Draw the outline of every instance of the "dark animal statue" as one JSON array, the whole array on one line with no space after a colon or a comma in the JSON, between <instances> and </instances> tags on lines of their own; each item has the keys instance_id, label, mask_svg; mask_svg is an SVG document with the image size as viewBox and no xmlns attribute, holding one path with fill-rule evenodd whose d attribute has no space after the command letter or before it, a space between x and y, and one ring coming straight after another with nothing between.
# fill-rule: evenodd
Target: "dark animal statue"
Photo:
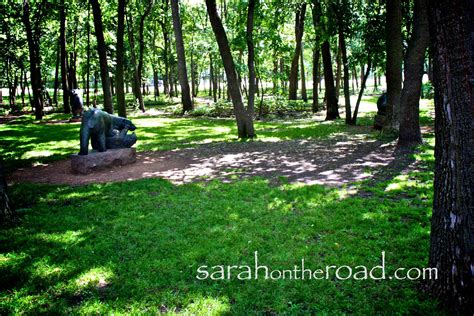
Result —
<instances>
[{"instance_id":1,"label":"dark animal statue","mask_svg":"<svg viewBox=\"0 0 474 316\"><path fill-rule=\"evenodd\" d=\"M83 108L83 100L80 94L79 95L79 91L74 89L75 90L70 90L69 93L71 97L72 105L72 111L73 117L80 117L82 114L84 109Z\"/></svg>"},{"instance_id":2,"label":"dark animal statue","mask_svg":"<svg viewBox=\"0 0 474 316\"><path fill-rule=\"evenodd\" d=\"M89 138L91 140L92 148L100 152L104 152L108 149L125 148L130 148L137 140L135 133L127 135L128 130L133 131L136 129L135 125L128 119L112 115L98 109L92 109L87 111L83 114L80 132L80 150L79 155L88 155Z\"/></svg>"},{"instance_id":3,"label":"dark animal statue","mask_svg":"<svg viewBox=\"0 0 474 316\"><path fill-rule=\"evenodd\" d=\"M378 115L384 115L386 114L387 102L388 101L387 94L385 91L378 99L377 102Z\"/></svg>"}]
</instances>

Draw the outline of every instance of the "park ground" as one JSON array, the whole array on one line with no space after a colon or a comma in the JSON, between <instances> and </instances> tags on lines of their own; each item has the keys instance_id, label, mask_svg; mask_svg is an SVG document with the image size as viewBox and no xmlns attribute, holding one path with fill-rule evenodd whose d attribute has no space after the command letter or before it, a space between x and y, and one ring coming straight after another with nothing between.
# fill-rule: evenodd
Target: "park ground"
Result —
<instances>
[{"instance_id":1,"label":"park ground","mask_svg":"<svg viewBox=\"0 0 474 316\"><path fill-rule=\"evenodd\" d=\"M394 138L371 129L376 98L366 97L358 126L348 127L343 121L325 122L322 115L291 118L280 117L256 121L257 140L243 142L237 140L234 119L165 115L159 105L144 114L132 113L130 118L137 126L139 161L135 165L106 171L90 176L71 175L68 166L68 156L78 151L79 123L69 123L63 114L50 114L45 121L37 122L29 115L5 119L0 125L0 152L9 171L10 193L20 216L17 224L0 231L0 313L75 313L79 314L106 313L270 314L436 314L437 304L423 294L420 281L398 280L249 280L198 280L196 270L200 266L252 264L254 251L258 251L260 261L275 269L283 269L300 263L302 258L313 269L330 265L379 265L381 252L385 250L388 271L401 267L427 267L433 184L434 148L432 101L423 100L421 112L425 143L410 151L399 151Z\"/></svg>"}]
</instances>

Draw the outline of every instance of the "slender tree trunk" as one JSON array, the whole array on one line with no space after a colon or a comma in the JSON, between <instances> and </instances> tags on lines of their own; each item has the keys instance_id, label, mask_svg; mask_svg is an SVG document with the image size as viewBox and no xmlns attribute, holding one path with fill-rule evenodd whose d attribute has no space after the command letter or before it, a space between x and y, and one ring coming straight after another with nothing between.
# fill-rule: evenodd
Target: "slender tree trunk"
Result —
<instances>
[{"instance_id":1,"label":"slender tree trunk","mask_svg":"<svg viewBox=\"0 0 474 316\"><path fill-rule=\"evenodd\" d=\"M319 110L319 101L318 94L319 86L318 88L319 83L319 79L320 75L319 71L320 57L320 50L316 45L313 51L313 71L312 75L313 83L313 93L312 112L316 114Z\"/></svg>"},{"instance_id":2,"label":"slender tree trunk","mask_svg":"<svg viewBox=\"0 0 474 316\"><path fill-rule=\"evenodd\" d=\"M102 86L103 91L104 105L104 110L112 115L113 111L112 96L111 91L110 80L108 71L106 47L105 41L103 33L102 14L100 6L98 0L90 0L93 12L94 20L95 32L97 40L97 47L99 58L100 69Z\"/></svg>"},{"instance_id":3,"label":"slender tree trunk","mask_svg":"<svg viewBox=\"0 0 474 316\"><path fill-rule=\"evenodd\" d=\"M387 0L386 37L387 54L386 69L387 93L387 109L384 129L389 130L398 130L399 124L400 99L402 87L402 64L403 58L402 35L402 19L401 0Z\"/></svg>"},{"instance_id":4,"label":"slender tree trunk","mask_svg":"<svg viewBox=\"0 0 474 316\"><path fill-rule=\"evenodd\" d=\"M23 72L24 74L23 68L20 72L19 83L20 84L21 96L22 108L25 108L25 88L26 82L23 81ZM17 78L16 80L18 80Z\"/></svg>"},{"instance_id":5,"label":"slender tree trunk","mask_svg":"<svg viewBox=\"0 0 474 316\"><path fill-rule=\"evenodd\" d=\"M474 73L474 7L471 0L439 0L428 2L429 27L434 66L433 71L433 81L435 89L435 132L436 138L435 159L434 201L431 230L431 241L429 267L437 267L438 277L428 281L429 290L454 314L463 315L471 315L474 308L474 160L474 97L473 93Z\"/></svg>"},{"instance_id":6,"label":"slender tree trunk","mask_svg":"<svg viewBox=\"0 0 474 316\"><path fill-rule=\"evenodd\" d=\"M90 58L91 53L90 46L91 48L90 39L90 2L88 2L88 6L87 25L87 53L86 70L87 74L86 79L86 105L90 107Z\"/></svg>"},{"instance_id":7,"label":"slender tree trunk","mask_svg":"<svg viewBox=\"0 0 474 316\"><path fill-rule=\"evenodd\" d=\"M336 58L336 88L335 86L336 96L337 100L339 101L340 94L341 80L341 75L342 71L340 70L342 69L341 65L342 63L341 58L342 54L341 45L340 39L338 39L338 48Z\"/></svg>"},{"instance_id":8,"label":"slender tree trunk","mask_svg":"<svg viewBox=\"0 0 474 316\"><path fill-rule=\"evenodd\" d=\"M212 26L222 59L228 83L229 93L231 97L234 109L234 113L236 117L239 138L251 138L256 137L253 124L253 119L246 110L244 106L234 63L228 40L223 26L221 20L218 15L215 0L206 0L206 5L211 24Z\"/></svg>"},{"instance_id":9,"label":"slender tree trunk","mask_svg":"<svg viewBox=\"0 0 474 316\"><path fill-rule=\"evenodd\" d=\"M217 102L218 84L218 72L216 73L214 65L214 62L211 53L211 58L210 56L211 61L211 65L212 75L211 75L213 82L213 98L214 102Z\"/></svg>"},{"instance_id":10,"label":"slender tree trunk","mask_svg":"<svg viewBox=\"0 0 474 316\"><path fill-rule=\"evenodd\" d=\"M60 58L61 54L61 47L59 39L58 41L56 59L55 72L54 87L53 98L53 102L56 106L57 108L58 104L58 98L59 78L59 67L61 60Z\"/></svg>"},{"instance_id":11,"label":"slender tree trunk","mask_svg":"<svg viewBox=\"0 0 474 316\"><path fill-rule=\"evenodd\" d=\"M330 45L328 39L322 43L322 55L324 67L325 87L327 107L327 111L326 120L334 120L339 118L338 101L336 94L336 90L334 84L334 78L331 59L330 50Z\"/></svg>"},{"instance_id":12,"label":"slender tree trunk","mask_svg":"<svg viewBox=\"0 0 474 316\"><path fill-rule=\"evenodd\" d=\"M168 52L169 50L168 37L168 33L165 26L163 21L162 25L162 29L164 42L164 49L163 54L164 52L164 57L165 75L163 79L164 91L164 95L169 95L169 90L170 92L169 85L169 56Z\"/></svg>"},{"instance_id":13,"label":"slender tree trunk","mask_svg":"<svg viewBox=\"0 0 474 316\"><path fill-rule=\"evenodd\" d=\"M255 7L258 1L259 0L249 0L248 8L247 23L247 37L248 59L248 69L249 83L248 100L248 104L247 109L249 116L253 117L254 115L255 93L257 89L256 83L255 62L255 54L253 38L254 18Z\"/></svg>"},{"instance_id":14,"label":"slender tree trunk","mask_svg":"<svg viewBox=\"0 0 474 316\"><path fill-rule=\"evenodd\" d=\"M175 40L176 50L178 62L177 66L178 70L178 76L181 88L181 98L183 105L183 113L193 110L194 106L191 98L186 65L185 51L182 33L179 6L179 0L171 0L171 4L173 23L173 27L175 36Z\"/></svg>"},{"instance_id":15,"label":"slender tree trunk","mask_svg":"<svg viewBox=\"0 0 474 316\"><path fill-rule=\"evenodd\" d=\"M285 63L283 58L280 58L279 62L280 70L280 77L282 90L285 92L286 90L286 83L285 79L286 75L285 70Z\"/></svg>"},{"instance_id":16,"label":"slender tree trunk","mask_svg":"<svg viewBox=\"0 0 474 316\"><path fill-rule=\"evenodd\" d=\"M360 104L366 85L367 80L370 74L371 66L371 61L369 57L369 61L367 67L366 72L361 82L361 87L356 104L354 111L353 117L351 121L351 125L355 125L357 124L357 120L358 112Z\"/></svg>"},{"instance_id":17,"label":"slender tree trunk","mask_svg":"<svg viewBox=\"0 0 474 316\"><path fill-rule=\"evenodd\" d=\"M296 13L295 24L295 31L296 43L295 52L292 60L289 81L289 100L296 100L297 98L298 76L299 62L302 46L302 41L304 30L304 22L306 11L306 3L303 3Z\"/></svg>"},{"instance_id":18,"label":"slender tree trunk","mask_svg":"<svg viewBox=\"0 0 474 316\"><path fill-rule=\"evenodd\" d=\"M356 89L358 90L359 88L359 84L358 79L357 70L358 69L354 68L353 73L356 85Z\"/></svg>"},{"instance_id":19,"label":"slender tree trunk","mask_svg":"<svg viewBox=\"0 0 474 316\"><path fill-rule=\"evenodd\" d=\"M278 92L278 60L276 56L275 55L273 63L273 67L272 82L273 94L277 94Z\"/></svg>"},{"instance_id":20,"label":"slender tree trunk","mask_svg":"<svg viewBox=\"0 0 474 316\"><path fill-rule=\"evenodd\" d=\"M160 93L159 90L159 83L158 72L155 67L154 65L153 68L153 73L154 91L154 97L156 102L158 97Z\"/></svg>"},{"instance_id":21,"label":"slender tree trunk","mask_svg":"<svg viewBox=\"0 0 474 316\"><path fill-rule=\"evenodd\" d=\"M141 89L141 78L139 74L138 65L135 49L135 38L133 28L133 21L132 17L128 15L128 19L127 23L128 31L129 36L128 36L130 48L132 65L133 67L133 71L132 90L135 98L135 102L138 102L138 107L144 111L144 104L143 97Z\"/></svg>"},{"instance_id":22,"label":"slender tree trunk","mask_svg":"<svg viewBox=\"0 0 474 316\"><path fill-rule=\"evenodd\" d=\"M405 59L404 81L400 106L400 122L399 139L398 144L402 146L410 146L423 143L420 129L419 114L419 104L421 91L425 54L429 41L429 31L427 13L427 7L426 0L415 0L414 5L413 31L411 37Z\"/></svg>"},{"instance_id":23,"label":"slender tree trunk","mask_svg":"<svg viewBox=\"0 0 474 316\"><path fill-rule=\"evenodd\" d=\"M43 116L43 100L41 71L40 58L40 50L39 39L35 37L31 26L30 17L29 0L23 0L23 14L22 16L25 27L29 51L30 71L31 86L33 91L33 106L35 110L35 120L41 120Z\"/></svg>"},{"instance_id":24,"label":"slender tree trunk","mask_svg":"<svg viewBox=\"0 0 474 316\"><path fill-rule=\"evenodd\" d=\"M344 88L345 110L345 120L346 124L351 124L352 119L351 108L350 96L349 81L349 68L347 54L344 29L345 25L345 21L343 19L342 14L339 19L339 40L342 59L344 76L343 74Z\"/></svg>"},{"instance_id":25,"label":"slender tree trunk","mask_svg":"<svg viewBox=\"0 0 474 316\"><path fill-rule=\"evenodd\" d=\"M304 53L303 55L304 49L302 44L300 57L301 69L301 88L302 98L305 103L308 101L307 94L306 84L306 80L304 64Z\"/></svg>"},{"instance_id":26,"label":"slender tree trunk","mask_svg":"<svg viewBox=\"0 0 474 316\"><path fill-rule=\"evenodd\" d=\"M125 12L126 0L118 0L118 22L117 31L116 64L116 83L117 101L118 115L122 117L126 117L126 104L124 86L124 57L125 53L124 46L125 20Z\"/></svg>"},{"instance_id":27,"label":"slender tree trunk","mask_svg":"<svg viewBox=\"0 0 474 316\"><path fill-rule=\"evenodd\" d=\"M5 179L5 171L2 157L0 157L0 226L3 226L4 224L12 222L15 218L15 214L14 209L8 195L8 188L7 183Z\"/></svg>"}]
</instances>

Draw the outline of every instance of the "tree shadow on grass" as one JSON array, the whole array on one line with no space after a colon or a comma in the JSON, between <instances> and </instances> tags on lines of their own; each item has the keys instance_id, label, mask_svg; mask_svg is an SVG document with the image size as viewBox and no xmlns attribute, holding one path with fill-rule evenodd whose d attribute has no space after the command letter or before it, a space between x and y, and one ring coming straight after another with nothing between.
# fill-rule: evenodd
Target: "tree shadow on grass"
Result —
<instances>
[{"instance_id":1,"label":"tree shadow on grass","mask_svg":"<svg viewBox=\"0 0 474 316\"><path fill-rule=\"evenodd\" d=\"M411 282L315 280L236 280L196 280L197 268L203 265L253 265L254 252L259 251L259 261L273 269L291 269L305 257L307 267L314 269L330 265L379 265L381 250L388 253L391 267L422 266L426 263L428 239L427 228L419 223L428 223L425 207L390 200L381 205L379 198L344 198L337 190L320 186L281 185L271 186L263 179L254 178L229 184L216 181L205 184L191 184L176 186L165 180L153 179L121 183L75 187L20 185L13 188L13 200L21 201L25 192L38 192L24 207L28 206L18 227L0 231L2 302L0 308L3 314L18 311L29 313L91 313L95 312L152 313L171 311L201 314L210 312L239 314L252 313L388 313L435 312L432 302L426 301ZM401 218L405 214L420 214L416 221L407 222Z\"/></svg>"}]
</instances>

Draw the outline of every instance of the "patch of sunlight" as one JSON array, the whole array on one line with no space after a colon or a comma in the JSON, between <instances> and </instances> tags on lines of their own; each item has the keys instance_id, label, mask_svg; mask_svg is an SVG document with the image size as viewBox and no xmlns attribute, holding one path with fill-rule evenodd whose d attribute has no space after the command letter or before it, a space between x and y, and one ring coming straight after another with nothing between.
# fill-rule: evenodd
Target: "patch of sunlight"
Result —
<instances>
[{"instance_id":1,"label":"patch of sunlight","mask_svg":"<svg viewBox=\"0 0 474 316\"><path fill-rule=\"evenodd\" d=\"M340 200L346 199L350 197L355 196L358 192L359 191L358 188L354 187L350 187L346 188L343 188L337 192L338 196Z\"/></svg>"},{"instance_id":2,"label":"patch of sunlight","mask_svg":"<svg viewBox=\"0 0 474 316\"><path fill-rule=\"evenodd\" d=\"M114 274L111 269L104 267L97 267L93 268L86 272L81 274L75 281L76 286L80 289L91 287L96 287L101 288L106 286L110 283L112 278Z\"/></svg>"},{"instance_id":3,"label":"patch of sunlight","mask_svg":"<svg viewBox=\"0 0 474 316\"><path fill-rule=\"evenodd\" d=\"M240 216L239 218L239 214L235 213L232 213L229 215L229 219L232 220L239 220Z\"/></svg>"},{"instance_id":4,"label":"patch of sunlight","mask_svg":"<svg viewBox=\"0 0 474 316\"><path fill-rule=\"evenodd\" d=\"M63 233L50 233L52 234L40 233L36 234L34 238L38 240L39 240L52 243L58 243L66 245L72 245L85 240L83 236L85 232L83 231L67 231Z\"/></svg>"},{"instance_id":5,"label":"patch of sunlight","mask_svg":"<svg viewBox=\"0 0 474 316\"><path fill-rule=\"evenodd\" d=\"M40 278L45 279L50 279L51 277L55 277L60 275L64 272L65 268L50 262L49 263L49 258L43 258L43 259L39 261L34 263L33 265L35 268L33 275Z\"/></svg>"},{"instance_id":6,"label":"patch of sunlight","mask_svg":"<svg viewBox=\"0 0 474 316\"><path fill-rule=\"evenodd\" d=\"M229 302L227 298L200 297L196 298L193 298L193 302L185 308L186 313L201 315L219 315L230 312L230 306Z\"/></svg>"},{"instance_id":7,"label":"patch of sunlight","mask_svg":"<svg viewBox=\"0 0 474 316\"><path fill-rule=\"evenodd\" d=\"M385 192L387 192L395 190L399 190L406 186L409 182L409 180L408 175L399 175L393 179L393 182L388 185L385 189Z\"/></svg>"},{"instance_id":8,"label":"patch of sunlight","mask_svg":"<svg viewBox=\"0 0 474 316\"><path fill-rule=\"evenodd\" d=\"M126 315L129 313L115 313L117 312L111 313L108 309L108 305L96 300L89 300L82 302L79 309L80 313L78 314L87 315L109 314L114 315ZM128 311L132 314L140 315L140 308L136 310L134 310ZM142 311L141 311L142 314L144 312Z\"/></svg>"},{"instance_id":9,"label":"patch of sunlight","mask_svg":"<svg viewBox=\"0 0 474 316\"><path fill-rule=\"evenodd\" d=\"M230 127L226 127L223 126L219 127L214 127L212 128L213 132L218 133L227 133L231 131L231 128Z\"/></svg>"},{"instance_id":10,"label":"patch of sunlight","mask_svg":"<svg viewBox=\"0 0 474 316\"><path fill-rule=\"evenodd\" d=\"M48 150L43 150L41 151L29 151L23 154L20 159L26 159L42 157L46 157L51 156L55 154L55 152Z\"/></svg>"},{"instance_id":11,"label":"patch of sunlight","mask_svg":"<svg viewBox=\"0 0 474 316\"><path fill-rule=\"evenodd\" d=\"M12 253L0 254L0 267L13 266L20 263L29 256L25 253Z\"/></svg>"},{"instance_id":12,"label":"patch of sunlight","mask_svg":"<svg viewBox=\"0 0 474 316\"><path fill-rule=\"evenodd\" d=\"M141 132L137 132L139 138L140 137L144 137L153 138L157 137L157 133L147 132L139 131Z\"/></svg>"},{"instance_id":13,"label":"patch of sunlight","mask_svg":"<svg viewBox=\"0 0 474 316\"><path fill-rule=\"evenodd\" d=\"M376 220L385 219L386 217L386 215L379 213L372 212L368 212L361 215L364 220Z\"/></svg>"}]
</instances>

